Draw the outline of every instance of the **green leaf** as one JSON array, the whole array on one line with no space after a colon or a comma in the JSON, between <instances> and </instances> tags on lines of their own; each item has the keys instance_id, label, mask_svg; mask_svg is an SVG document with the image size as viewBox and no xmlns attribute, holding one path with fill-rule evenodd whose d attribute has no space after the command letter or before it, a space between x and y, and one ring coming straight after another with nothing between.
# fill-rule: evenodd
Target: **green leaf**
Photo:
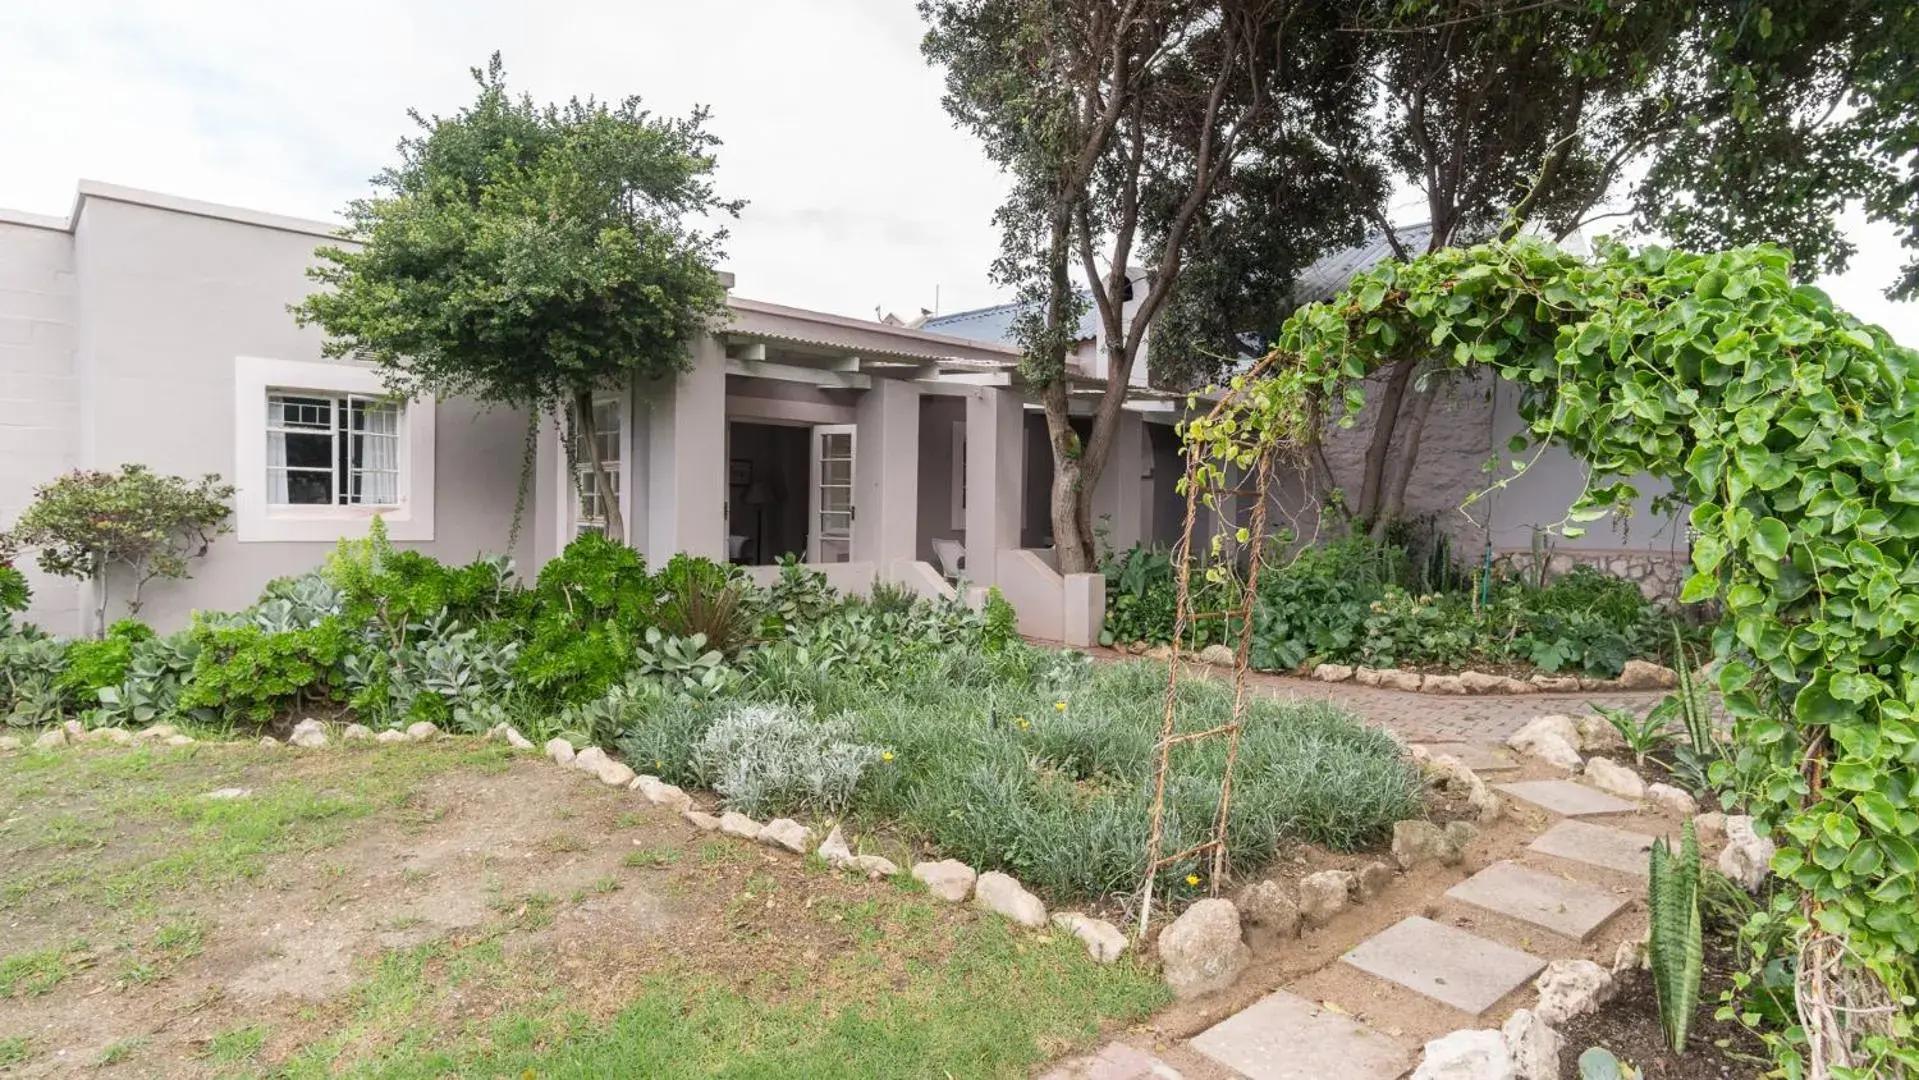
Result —
<instances>
[{"instance_id":1,"label":"green leaf","mask_svg":"<svg viewBox=\"0 0 1919 1080\"><path fill-rule=\"evenodd\" d=\"M1784 557L1789 541L1789 528L1777 518L1768 517L1761 520L1756 527L1752 539L1752 547L1755 553L1763 557L1776 560Z\"/></svg>"}]
</instances>

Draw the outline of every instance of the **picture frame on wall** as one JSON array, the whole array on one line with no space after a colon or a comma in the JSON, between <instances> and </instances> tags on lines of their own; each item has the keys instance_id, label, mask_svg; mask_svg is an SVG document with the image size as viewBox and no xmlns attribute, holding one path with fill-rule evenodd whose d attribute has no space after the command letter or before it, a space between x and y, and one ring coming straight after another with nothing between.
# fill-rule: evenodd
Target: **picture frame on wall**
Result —
<instances>
[{"instance_id":1,"label":"picture frame on wall","mask_svg":"<svg viewBox=\"0 0 1919 1080\"><path fill-rule=\"evenodd\" d=\"M729 485L735 487L744 487L750 485L752 481L752 463L751 459L734 458L729 461Z\"/></svg>"}]
</instances>

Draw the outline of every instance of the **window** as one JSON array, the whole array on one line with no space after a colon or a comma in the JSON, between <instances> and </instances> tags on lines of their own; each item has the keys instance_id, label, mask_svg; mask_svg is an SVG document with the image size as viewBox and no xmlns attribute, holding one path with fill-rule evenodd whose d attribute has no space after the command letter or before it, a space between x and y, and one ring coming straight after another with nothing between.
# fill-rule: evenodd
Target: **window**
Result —
<instances>
[{"instance_id":1,"label":"window","mask_svg":"<svg viewBox=\"0 0 1919 1080\"><path fill-rule=\"evenodd\" d=\"M434 541L435 497L436 402L432 395L397 401L371 364L235 357L232 479L235 486L235 523L238 542L331 542L363 536L373 515L381 516L393 541Z\"/></svg>"},{"instance_id":2,"label":"window","mask_svg":"<svg viewBox=\"0 0 1919 1080\"><path fill-rule=\"evenodd\" d=\"M321 395L295 391L275 391L266 395L267 503L273 506L346 505L389 507L400 504L400 405L390 401L354 395Z\"/></svg>"},{"instance_id":3,"label":"window","mask_svg":"<svg viewBox=\"0 0 1919 1080\"><path fill-rule=\"evenodd\" d=\"M623 510L624 502L621 485L624 441L623 433L624 411L618 396L595 396L592 408L601 466L607 474L608 485ZM584 430L576 431L575 484L578 500L575 522L576 533L604 531L607 522L599 491L593 480L592 446L587 442Z\"/></svg>"}]
</instances>

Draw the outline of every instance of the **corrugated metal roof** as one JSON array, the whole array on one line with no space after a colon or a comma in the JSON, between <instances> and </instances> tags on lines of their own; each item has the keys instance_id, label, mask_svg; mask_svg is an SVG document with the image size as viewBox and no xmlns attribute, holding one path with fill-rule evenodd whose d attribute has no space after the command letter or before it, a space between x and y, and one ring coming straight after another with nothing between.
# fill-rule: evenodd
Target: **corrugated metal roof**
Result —
<instances>
[{"instance_id":1,"label":"corrugated metal roof","mask_svg":"<svg viewBox=\"0 0 1919 1080\"><path fill-rule=\"evenodd\" d=\"M1301 304L1327 300L1344 288L1354 275L1379 263L1397 257L1384 233L1374 236L1356 246L1322 257L1301 272L1294 285L1294 301ZM1397 226L1394 230L1402 246L1413 256L1424 251L1432 233L1430 222L1412 225Z\"/></svg>"},{"instance_id":2,"label":"corrugated metal roof","mask_svg":"<svg viewBox=\"0 0 1919 1080\"><path fill-rule=\"evenodd\" d=\"M1018 345L1013 333L1013 324L1020 311L1019 303L1008 303L990 307L929 317L918 328L927 331L975 340L999 342L1012 345ZM1089 308L1081 317L1078 332L1079 341L1097 337L1098 315Z\"/></svg>"}]
</instances>

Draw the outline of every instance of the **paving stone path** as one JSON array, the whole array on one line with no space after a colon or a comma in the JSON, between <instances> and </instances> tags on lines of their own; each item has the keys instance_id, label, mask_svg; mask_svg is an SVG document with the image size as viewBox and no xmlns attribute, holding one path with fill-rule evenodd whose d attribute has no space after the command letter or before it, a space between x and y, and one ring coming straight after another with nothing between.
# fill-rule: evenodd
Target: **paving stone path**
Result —
<instances>
[{"instance_id":1,"label":"paving stone path","mask_svg":"<svg viewBox=\"0 0 1919 1080\"><path fill-rule=\"evenodd\" d=\"M1447 900L1544 931L1525 938L1523 950L1426 917L1410 916L1370 937L1340 957L1341 964L1422 995L1458 1012L1459 1027L1496 1026L1503 1016L1487 1013L1525 987L1554 959L1578 955L1583 944L1629 904L1629 898L1603 884L1604 872L1643 873L1652 837L1583 818L1639 810L1639 806L1569 780L1496 784L1502 790L1560 817L1517 858L1493 863L1445 893ZM1282 988L1189 1040L1188 1049L1243 1080L1396 1080L1411 1071L1421 1049L1409 1039L1315 1004L1307 994ZM1041 1080L1175 1080L1181 1073L1155 1056L1115 1043L1096 1056L1051 1071ZM1504 751L1492 746L1434 746L1467 760L1504 766Z\"/></svg>"}]
</instances>

